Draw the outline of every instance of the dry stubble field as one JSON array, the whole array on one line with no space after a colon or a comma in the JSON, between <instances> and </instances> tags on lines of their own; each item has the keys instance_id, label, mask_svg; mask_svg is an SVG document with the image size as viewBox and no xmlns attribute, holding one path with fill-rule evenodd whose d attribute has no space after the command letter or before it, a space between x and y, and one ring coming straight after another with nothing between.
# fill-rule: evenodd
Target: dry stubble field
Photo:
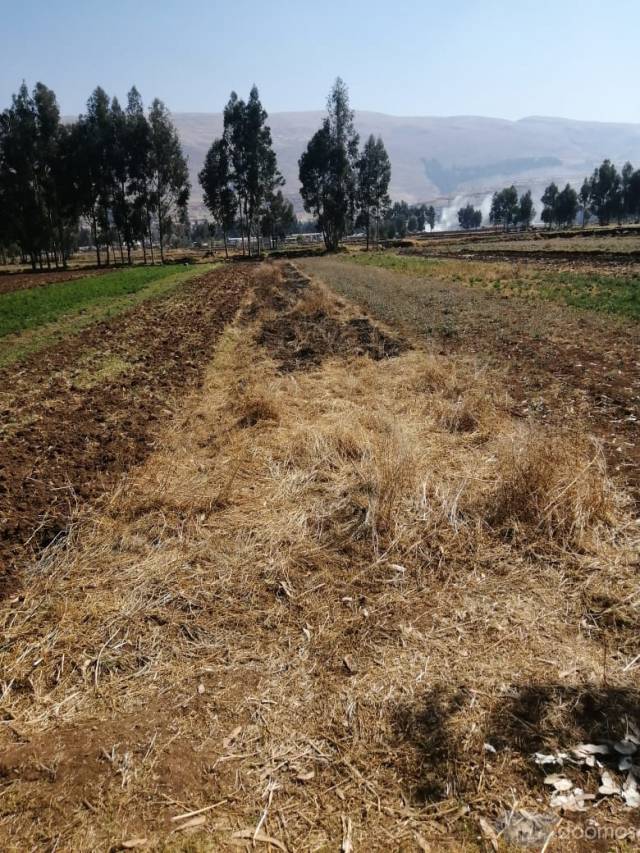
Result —
<instances>
[{"instance_id":1,"label":"dry stubble field","mask_svg":"<svg viewBox=\"0 0 640 853\"><path fill-rule=\"evenodd\" d=\"M83 446L84 424L111 424L109 435L131 437L103 463L109 476L57 519L58 537L32 560L25 549L25 531L38 523L38 512L14 533L12 585L3 602L0 840L3 849L368 850L508 849L524 836L551 850L579 849L588 822L627 838L639 827L632 766L638 743L638 529L632 493L634 453L593 441L617 409L607 409L620 359L636 332L631 325L606 345L606 321L541 304L540 310L459 284L428 283L334 259L300 261L309 278L287 264L222 268L91 333L149 352L135 373L75 375L77 337L23 368L26 382L52 383L53 437L62 435L54 477L38 476L46 500L62 483L65 457L79 485L95 482L79 462L104 444L99 432ZM594 370L568 371L577 345L585 346ZM47 418L34 399L34 418L46 428ZM79 419L64 420L73 400ZM636 405L631 393L613 406Z\"/></svg>"}]
</instances>

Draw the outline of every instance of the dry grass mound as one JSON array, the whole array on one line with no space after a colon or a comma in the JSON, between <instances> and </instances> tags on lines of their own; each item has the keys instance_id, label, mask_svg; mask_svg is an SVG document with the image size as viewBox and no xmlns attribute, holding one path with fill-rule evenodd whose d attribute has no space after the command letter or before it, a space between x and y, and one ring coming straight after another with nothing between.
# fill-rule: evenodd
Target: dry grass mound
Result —
<instances>
[{"instance_id":1,"label":"dry grass mound","mask_svg":"<svg viewBox=\"0 0 640 853\"><path fill-rule=\"evenodd\" d=\"M0 767L6 786L0 805L3 848L105 849L136 840L154 849L221 850L251 845L268 850L379 850L480 849L486 827L514 806L545 810L543 776L529 758L534 750L619 731L637 699L630 657L637 628L637 530L623 496L607 478L598 450L585 438L548 435L513 421L495 378L466 364L416 351L382 360L330 351L316 369L282 371L280 354L256 342L276 313L304 313L303 299L344 327L350 312L310 283L274 307L280 272L258 272L253 298L220 341L202 393L195 397L149 462L105 502L102 513L79 521L70 539L35 567L23 595L3 607L2 708L5 722ZM626 621L607 626L601 613L625 605ZM608 819L626 826L627 814L606 806ZM596 612L595 589L610 596Z\"/></svg>"}]
</instances>

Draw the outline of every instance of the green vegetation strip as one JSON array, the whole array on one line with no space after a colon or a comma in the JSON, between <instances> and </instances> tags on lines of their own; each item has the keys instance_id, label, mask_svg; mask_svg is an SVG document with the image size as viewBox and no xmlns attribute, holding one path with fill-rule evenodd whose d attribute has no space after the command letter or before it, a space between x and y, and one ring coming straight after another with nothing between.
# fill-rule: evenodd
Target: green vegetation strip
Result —
<instances>
[{"instance_id":1,"label":"green vegetation strip","mask_svg":"<svg viewBox=\"0 0 640 853\"><path fill-rule=\"evenodd\" d=\"M19 360L34 352L74 334L90 324L123 313L141 302L167 294L192 277L209 272L216 265L199 265L176 271L176 266L127 268L96 277L49 285L45 287L13 292L0 296L0 367Z\"/></svg>"},{"instance_id":2,"label":"green vegetation strip","mask_svg":"<svg viewBox=\"0 0 640 853\"><path fill-rule=\"evenodd\" d=\"M493 265L464 260L437 259L382 253L348 255L348 260L361 266L370 266L411 275L434 278L443 281L452 281L494 289L506 295L514 295L529 298L540 298L563 303L578 308L624 316L631 319L640 320L640 272L619 275L588 271L575 272L540 268L520 263L515 269L505 264Z\"/></svg>"},{"instance_id":3,"label":"green vegetation strip","mask_svg":"<svg viewBox=\"0 0 640 853\"><path fill-rule=\"evenodd\" d=\"M59 283L53 283L47 286L15 291L0 295L0 337L49 323L68 313L81 310L88 305L97 301L106 301L135 293L147 287L153 282L176 275L175 267L140 267L126 268L102 275Z\"/></svg>"}]
</instances>

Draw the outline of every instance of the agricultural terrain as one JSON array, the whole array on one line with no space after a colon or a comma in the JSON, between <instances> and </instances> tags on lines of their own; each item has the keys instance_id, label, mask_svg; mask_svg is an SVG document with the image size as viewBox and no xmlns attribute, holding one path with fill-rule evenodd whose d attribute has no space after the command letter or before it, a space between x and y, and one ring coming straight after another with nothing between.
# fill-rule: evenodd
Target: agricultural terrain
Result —
<instances>
[{"instance_id":1,"label":"agricultural terrain","mask_svg":"<svg viewBox=\"0 0 640 853\"><path fill-rule=\"evenodd\" d=\"M601 849L633 850L640 830L640 798L633 769L640 751L639 476L640 373L637 280L634 265L438 257L425 243L413 249L278 261L124 271L35 285L24 277L29 310L19 310L14 288L4 291L7 330L0 340L0 556L4 559L0 655L0 846L3 850L352 851L511 850L523 842L548 851L585 850L584 835L594 827L609 841Z\"/></svg>"}]
</instances>

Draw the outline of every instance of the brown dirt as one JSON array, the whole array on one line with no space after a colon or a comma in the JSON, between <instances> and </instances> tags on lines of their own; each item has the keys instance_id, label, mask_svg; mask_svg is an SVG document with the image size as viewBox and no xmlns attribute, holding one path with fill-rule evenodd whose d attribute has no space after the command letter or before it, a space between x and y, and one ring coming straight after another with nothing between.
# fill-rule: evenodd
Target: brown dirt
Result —
<instances>
[{"instance_id":1,"label":"brown dirt","mask_svg":"<svg viewBox=\"0 0 640 853\"><path fill-rule=\"evenodd\" d=\"M640 328L637 324L552 303L504 296L453 281L445 282L373 268L362 268L341 259L300 260L301 269L314 274L385 321L428 338L441 352L473 355L505 373L505 390L516 400L515 414L554 424L560 429L578 422L602 439L611 469L640 495L640 441L637 434L640 421Z\"/></svg>"},{"instance_id":2,"label":"brown dirt","mask_svg":"<svg viewBox=\"0 0 640 853\"><path fill-rule=\"evenodd\" d=\"M107 272L112 272L113 268L96 269L91 268L76 270L43 271L24 273L13 273L0 275L0 294L29 289L54 283L58 283L101 275Z\"/></svg>"},{"instance_id":3,"label":"brown dirt","mask_svg":"<svg viewBox=\"0 0 640 853\"><path fill-rule=\"evenodd\" d=\"M112 320L96 323L63 343L40 352L21 365L0 371L0 436L0 580L6 587L17 565L64 531L69 517L78 505L99 495L117 476L146 457L153 447L156 423L168 414L184 392L200 381L209 355L220 330L233 318L248 283L247 272L242 267L217 270L189 282L168 298L146 302ZM101 374L101 367L113 360L127 367L112 376Z\"/></svg>"}]
</instances>

